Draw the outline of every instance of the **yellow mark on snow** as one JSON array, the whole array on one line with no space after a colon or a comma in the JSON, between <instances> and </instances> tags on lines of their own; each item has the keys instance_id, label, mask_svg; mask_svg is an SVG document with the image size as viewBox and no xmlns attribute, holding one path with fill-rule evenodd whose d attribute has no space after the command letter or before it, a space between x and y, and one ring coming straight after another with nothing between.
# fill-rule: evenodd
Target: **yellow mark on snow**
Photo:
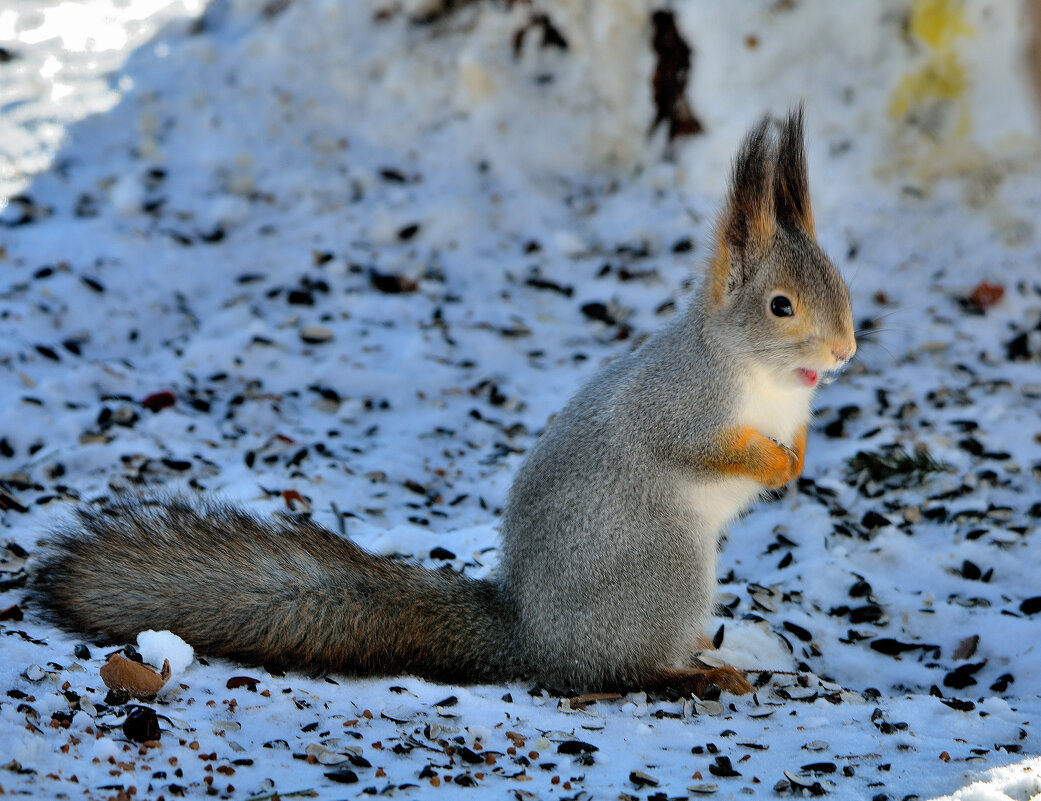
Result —
<instances>
[{"instance_id":1,"label":"yellow mark on snow","mask_svg":"<svg viewBox=\"0 0 1041 801\"><path fill-rule=\"evenodd\" d=\"M956 48L959 38L974 35L974 29L965 21L964 0L913 0L910 13L910 34L927 49L928 57L924 64L901 79L892 95L889 108L891 118L909 123L931 138L940 139L949 133L959 138L967 133L971 124L969 109L964 97L969 82L966 71L959 58Z\"/></svg>"},{"instance_id":2,"label":"yellow mark on snow","mask_svg":"<svg viewBox=\"0 0 1041 801\"><path fill-rule=\"evenodd\" d=\"M963 1L959 0L915 0L912 5L910 16L910 33L934 50L949 49L960 36L974 34L973 28L965 22Z\"/></svg>"}]
</instances>

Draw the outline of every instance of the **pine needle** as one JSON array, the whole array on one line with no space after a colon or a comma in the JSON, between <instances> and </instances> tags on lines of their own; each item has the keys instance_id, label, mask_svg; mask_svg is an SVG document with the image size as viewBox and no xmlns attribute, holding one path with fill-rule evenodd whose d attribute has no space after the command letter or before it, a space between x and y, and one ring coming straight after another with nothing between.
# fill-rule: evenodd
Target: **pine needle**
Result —
<instances>
[{"instance_id":1,"label":"pine needle","mask_svg":"<svg viewBox=\"0 0 1041 801\"><path fill-rule=\"evenodd\" d=\"M848 461L848 477L857 480L864 478L879 483L897 484L905 487L924 483L930 474L948 472L952 469L949 465L933 457L923 445L910 452L900 446L891 446L875 452L860 451Z\"/></svg>"},{"instance_id":2,"label":"pine needle","mask_svg":"<svg viewBox=\"0 0 1041 801\"><path fill-rule=\"evenodd\" d=\"M244 801L275 801L275 799L295 798L304 797L313 798L318 796L318 793L312 789L301 790L286 792L275 791L265 794L252 796Z\"/></svg>"}]
</instances>

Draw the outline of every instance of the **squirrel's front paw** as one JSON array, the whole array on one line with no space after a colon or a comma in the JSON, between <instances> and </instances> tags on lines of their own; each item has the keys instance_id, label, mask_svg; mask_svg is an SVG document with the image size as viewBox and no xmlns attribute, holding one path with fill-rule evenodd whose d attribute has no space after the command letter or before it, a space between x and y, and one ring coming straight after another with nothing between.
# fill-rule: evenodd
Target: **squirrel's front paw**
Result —
<instances>
[{"instance_id":1,"label":"squirrel's front paw","mask_svg":"<svg viewBox=\"0 0 1041 801\"><path fill-rule=\"evenodd\" d=\"M805 446L805 435L800 432L793 449L749 427L737 427L722 432L716 453L705 458L702 467L714 469L724 474L735 474L747 477L769 488L780 487L800 474L802 469L802 456Z\"/></svg>"},{"instance_id":2,"label":"squirrel's front paw","mask_svg":"<svg viewBox=\"0 0 1041 801\"><path fill-rule=\"evenodd\" d=\"M798 453L786 445L775 440L770 440L770 444L774 446L769 458L770 465L763 482L770 489L780 488L795 478L801 473L802 461Z\"/></svg>"}]
</instances>

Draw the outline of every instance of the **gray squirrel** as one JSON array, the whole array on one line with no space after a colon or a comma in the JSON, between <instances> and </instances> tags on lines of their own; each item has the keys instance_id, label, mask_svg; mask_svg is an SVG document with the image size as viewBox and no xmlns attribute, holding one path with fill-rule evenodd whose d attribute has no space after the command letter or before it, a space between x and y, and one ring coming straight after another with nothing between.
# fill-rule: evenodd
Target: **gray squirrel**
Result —
<instances>
[{"instance_id":1,"label":"gray squirrel","mask_svg":"<svg viewBox=\"0 0 1041 801\"><path fill-rule=\"evenodd\" d=\"M801 474L812 395L822 375L842 367L856 352L850 298L843 279L816 242L808 187L801 107L774 127L766 116L749 132L738 153L701 292L682 313L631 353L605 366L550 423L518 471L501 522L502 558L498 576L486 581L376 556L307 519L280 517L265 521L224 502L175 498L117 500L106 507L83 507L53 535L31 583L35 599L57 625L110 641L128 641L146 629L171 630L204 654L283 668L365 675L411 674L448 683L499 682L525 677L562 692L668 688L700 694L712 685L737 694L752 689L742 672L732 667L708 668L693 661L713 607L718 542L725 527L766 489L779 487Z\"/></svg>"}]
</instances>

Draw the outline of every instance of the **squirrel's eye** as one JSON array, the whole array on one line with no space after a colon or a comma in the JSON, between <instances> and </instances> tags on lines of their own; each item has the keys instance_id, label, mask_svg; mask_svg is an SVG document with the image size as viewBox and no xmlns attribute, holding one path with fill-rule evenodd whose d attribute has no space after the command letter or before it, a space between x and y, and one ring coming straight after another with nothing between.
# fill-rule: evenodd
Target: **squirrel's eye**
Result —
<instances>
[{"instance_id":1,"label":"squirrel's eye","mask_svg":"<svg viewBox=\"0 0 1041 801\"><path fill-rule=\"evenodd\" d=\"M781 317L789 317L794 315L794 310L791 302L786 296L778 295L771 300L770 307L771 312L776 316Z\"/></svg>"}]
</instances>

